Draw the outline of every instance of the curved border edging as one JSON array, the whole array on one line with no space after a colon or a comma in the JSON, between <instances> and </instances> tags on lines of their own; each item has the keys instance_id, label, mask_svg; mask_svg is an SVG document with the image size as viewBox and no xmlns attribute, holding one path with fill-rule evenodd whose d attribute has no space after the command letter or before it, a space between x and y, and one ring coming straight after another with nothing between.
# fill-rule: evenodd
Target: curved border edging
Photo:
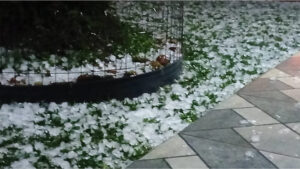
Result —
<instances>
[{"instance_id":1,"label":"curved border edging","mask_svg":"<svg viewBox=\"0 0 300 169\"><path fill-rule=\"evenodd\" d=\"M176 79L178 78L181 72L182 68L182 58L173 63L166 66L158 70L143 74L132 77L127 77L115 79L109 79L88 81L84 82L60 83L43 86L8 86L0 85L0 103L19 102L39 102L43 101L48 102L57 102L72 101L76 102L93 101L102 101L112 99L114 98L117 99L131 98L136 97L144 93L149 93L157 91L161 86L172 83Z\"/></svg>"}]
</instances>

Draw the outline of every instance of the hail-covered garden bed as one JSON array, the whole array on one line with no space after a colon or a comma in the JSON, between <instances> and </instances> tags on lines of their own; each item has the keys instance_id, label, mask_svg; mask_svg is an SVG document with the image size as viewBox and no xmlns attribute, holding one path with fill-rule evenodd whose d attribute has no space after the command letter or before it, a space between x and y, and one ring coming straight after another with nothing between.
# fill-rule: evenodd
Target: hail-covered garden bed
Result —
<instances>
[{"instance_id":1,"label":"hail-covered garden bed","mask_svg":"<svg viewBox=\"0 0 300 169\"><path fill-rule=\"evenodd\" d=\"M300 49L300 20L298 16L300 8L300 3L268 3L192 2L185 3L184 24L184 69L180 79L175 84L161 88L158 92L151 94L146 94L134 99L126 99L122 101L113 100L96 103L82 103L78 104L70 103L20 103L2 104L0 110L0 166L16 168L51 168L55 167L68 168L123 168L133 160L138 159L152 148L184 128L191 122L202 116L206 109L212 108L215 104L229 96L262 73L273 67Z\"/></svg>"},{"instance_id":2,"label":"hail-covered garden bed","mask_svg":"<svg viewBox=\"0 0 300 169\"><path fill-rule=\"evenodd\" d=\"M74 82L89 79L100 79L130 77L150 72L161 68L181 58L181 45L178 38L172 37L166 30L162 30L161 25L167 26L168 22L161 16L162 8L154 12L152 7L149 14L156 13L156 22L143 21L137 22L124 16L130 15L131 9L121 10L117 3L105 2L48 2L44 5L37 2L32 2L24 3L20 2L18 3L0 3L0 9L3 11L0 16L0 24L2 28L0 35L0 85L12 86L29 85L41 86L55 83Z\"/></svg>"}]
</instances>

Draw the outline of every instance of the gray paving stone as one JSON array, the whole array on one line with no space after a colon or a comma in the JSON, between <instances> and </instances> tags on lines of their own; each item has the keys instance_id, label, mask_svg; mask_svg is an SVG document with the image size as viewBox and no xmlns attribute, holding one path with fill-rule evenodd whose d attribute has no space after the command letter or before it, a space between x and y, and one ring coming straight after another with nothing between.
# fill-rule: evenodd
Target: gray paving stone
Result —
<instances>
[{"instance_id":1,"label":"gray paving stone","mask_svg":"<svg viewBox=\"0 0 300 169\"><path fill-rule=\"evenodd\" d=\"M277 70L278 69L284 72L294 76L299 76L300 74L299 75L300 67L300 58L299 56L297 57L294 56L289 59L285 61L279 65L277 66Z\"/></svg>"},{"instance_id":2,"label":"gray paving stone","mask_svg":"<svg viewBox=\"0 0 300 169\"><path fill-rule=\"evenodd\" d=\"M285 72L279 70L279 69L274 68L272 69L266 73L261 76L260 78L272 78L276 77L274 78L285 77L290 77L290 75L285 73Z\"/></svg>"},{"instance_id":3,"label":"gray paving stone","mask_svg":"<svg viewBox=\"0 0 300 169\"><path fill-rule=\"evenodd\" d=\"M153 160L141 160L135 161L130 165L126 168L131 169L140 169L144 168L151 169L171 169L166 162L162 159L157 159Z\"/></svg>"},{"instance_id":4,"label":"gray paving stone","mask_svg":"<svg viewBox=\"0 0 300 169\"><path fill-rule=\"evenodd\" d=\"M239 95L243 98L244 95L257 97L264 98L273 99L273 100L289 102L295 102L295 100L287 96L281 92L279 91L260 91L262 92L258 92L244 93L240 93Z\"/></svg>"},{"instance_id":5,"label":"gray paving stone","mask_svg":"<svg viewBox=\"0 0 300 169\"><path fill-rule=\"evenodd\" d=\"M228 128L242 126L248 126L251 124L240 124L241 120L245 120L231 109L224 109L222 110L214 110L207 112L207 114L203 117L202 117L195 122L190 125L186 128L185 127L184 131L191 131L209 129L215 129Z\"/></svg>"},{"instance_id":6,"label":"gray paving stone","mask_svg":"<svg viewBox=\"0 0 300 169\"><path fill-rule=\"evenodd\" d=\"M299 106L296 106L297 102L293 99L280 92L276 91L270 91L266 92L257 92L245 95L244 94L240 94L240 96L244 98L250 102L255 105L263 111L279 121L285 123L300 122L300 110Z\"/></svg>"},{"instance_id":7,"label":"gray paving stone","mask_svg":"<svg viewBox=\"0 0 300 169\"><path fill-rule=\"evenodd\" d=\"M238 92L241 93L249 93L262 91L266 91L281 90L292 89L291 87L278 80L272 80L265 78L259 78L249 84Z\"/></svg>"},{"instance_id":8,"label":"gray paving stone","mask_svg":"<svg viewBox=\"0 0 300 169\"><path fill-rule=\"evenodd\" d=\"M168 158L166 160L168 163L172 168L173 169L208 169L208 168L202 160L197 156L186 156L186 157Z\"/></svg>"},{"instance_id":9,"label":"gray paving stone","mask_svg":"<svg viewBox=\"0 0 300 169\"><path fill-rule=\"evenodd\" d=\"M256 125L271 124L278 123L280 123L273 118L271 117L270 116L259 109L255 107L251 108L249 108L235 109L233 110L249 121L251 124Z\"/></svg>"},{"instance_id":10,"label":"gray paving stone","mask_svg":"<svg viewBox=\"0 0 300 169\"><path fill-rule=\"evenodd\" d=\"M286 77L282 78L279 78L279 80L288 85L294 88L300 88L300 78L298 77Z\"/></svg>"},{"instance_id":11,"label":"gray paving stone","mask_svg":"<svg viewBox=\"0 0 300 169\"><path fill-rule=\"evenodd\" d=\"M282 92L288 96L294 99L299 102L300 102L300 89L291 89L289 90L281 90L281 92Z\"/></svg>"},{"instance_id":12,"label":"gray paving stone","mask_svg":"<svg viewBox=\"0 0 300 169\"><path fill-rule=\"evenodd\" d=\"M290 168L295 168L299 169L300 167L300 160L299 158L295 158L282 155L272 153L268 152L261 151L261 153L271 161L278 167L280 168L284 168L288 169L286 168L292 169Z\"/></svg>"},{"instance_id":13,"label":"gray paving stone","mask_svg":"<svg viewBox=\"0 0 300 169\"><path fill-rule=\"evenodd\" d=\"M214 109L226 109L239 108L250 107L254 107L254 106L239 96L238 95L234 95L226 99L217 105Z\"/></svg>"},{"instance_id":14,"label":"gray paving stone","mask_svg":"<svg viewBox=\"0 0 300 169\"><path fill-rule=\"evenodd\" d=\"M197 137L211 140L225 143L242 146L246 147L251 148L251 145L242 138L241 136L231 129L218 129L216 130L204 130L198 131L182 132L182 134L186 135L193 136Z\"/></svg>"},{"instance_id":15,"label":"gray paving stone","mask_svg":"<svg viewBox=\"0 0 300 169\"><path fill-rule=\"evenodd\" d=\"M199 138L191 136L183 135L184 138L202 158L205 161L209 168L275 168L275 166L267 160L259 153L255 149L237 146L232 145L213 141Z\"/></svg>"},{"instance_id":16,"label":"gray paving stone","mask_svg":"<svg viewBox=\"0 0 300 169\"><path fill-rule=\"evenodd\" d=\"M153 159L170 157L181 156L191 155L195 155L194 151L190 148L180 136L176 135L174 136L165 142L161 144L156 147L149 153L145 155L142 159Z\"/></svg>"},{"instance_id":17,"label":"gray paving stone","mask_svg":"<svg viewBox=\"0 0 300 169\"><path fill-rule=\"evenodd\" d=\"M295 131L300 134L300 123L291 123L287 124L287 125ZM299 142L300 140L300 135L299 137Z\"/></svg>"},{"instance_id":18,"label":"gray paving stone","mask_svg":"<svg viewBox=\"0 0 300 169\"><path fill-rule=\"evenodd\" d=\"M255 147L260 150L272 152L279 154L290 156L298 158L300 155L300 144L299 135L288 128L281 124L277 124L273 125L255 126L250 127L236 128L235 130Z\"/></svg>"}]
</instances>

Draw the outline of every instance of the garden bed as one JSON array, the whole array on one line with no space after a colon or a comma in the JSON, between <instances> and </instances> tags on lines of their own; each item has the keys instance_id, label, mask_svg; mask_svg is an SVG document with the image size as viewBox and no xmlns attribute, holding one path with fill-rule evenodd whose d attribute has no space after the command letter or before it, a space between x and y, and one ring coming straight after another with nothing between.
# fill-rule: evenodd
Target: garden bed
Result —
<instances>
[{"instance_id":1,"label":"garden bed","mask_svg":"<svg viewBox=\"0 0 300 169\"><path fill-rule=\"evenodd\" d=\"M182 13L178 19L178 14L173 16L171 8L163 3L148 3L146 7L148 10L148 16L138 17L139 21L128 18L130 11L136 8L130 4L120 10L119 4L124 3L100 2L49 2L45 3L33 2L11 2L9 3L0 3L0 6L2 11L0 24L3 30L0 34L0 85L7 86L27 86L25 85L37 86L80 81L84 79L91 79L90 76L97 78L116 78L131 77L156 70L174 62L182 57L181 51L182 29L177 26L182 26ZM165 10L168 11L168 17L164 17ZM169 30L167 27L173 27L177 27ZM27 21L32 19L32 23ZM33 21L36 25L32 25Z\"/></svg>"},{"instance_id":2,"label":"garden bed","mask_svg":"<svg viewBox=\"0 0 300 169\"><path fill-rule=\"evenodd\" d=\"M0 4L0 8L4 10L17 9L12 11L12 16L0 15L8 21L0 23L4 28L0 35L4 38L0 42L0 46L5 45L0 50L0 102L5 103L13 101L29 101L33 102L50 101L58 102L67 101L100 101L114 98L119 99L136 97L146 92L156 92L160 86L172 83L179 75L181 68L182 48L181 50L183 15L176 10L176 14L173 14L173 4L161 2L145 3L148 14L140 17L136 16L137 20L129 18L131 10L137 9L131 3L93 2L89 3L81 2L64 2L42 4L37 2L12 3ZM27 22L30 18L38 24L34 26ZM60 26L62 25L73 27L69 30ZM74 34L74 26L80 32ZM57 37L50 40L52 44L48 41L50 36ZM17 26L20 30L10 30ZM23 10L27 10L24 14L20 14ZM120 4L126 5L121 8ZM166 17L164 13L169 13ZM9 33L11 37L7 37Z\"/></svg>"},{"instance_id":3,"label":"garden bed","mask_svg":"<svg viewBox=\"0 0 300 169\"><path fill-rule=\"evenodd\" d=\"M71 103L20 103L2 104L0 111L0 167L23 168L41 167L82 168L87 167L98 168L124 168L133 160L140 158L151 149L184 128L191 122L204 115L205 110L212 108L216 104L231 95L252 80L300 50L300 19L297 14L300 9L300 3L258 2L253 3L247 2L240 3L224 2L191 2L185 4L184 51L183 72L176 84L163 87L157 92L152 94L144 94L137 98L118 101L113 99L105 102L81 103L77 104ZM136 10L136 15L143 12ZM136 3L137 9L140 4Z\"/></svg>"}]
</instances>

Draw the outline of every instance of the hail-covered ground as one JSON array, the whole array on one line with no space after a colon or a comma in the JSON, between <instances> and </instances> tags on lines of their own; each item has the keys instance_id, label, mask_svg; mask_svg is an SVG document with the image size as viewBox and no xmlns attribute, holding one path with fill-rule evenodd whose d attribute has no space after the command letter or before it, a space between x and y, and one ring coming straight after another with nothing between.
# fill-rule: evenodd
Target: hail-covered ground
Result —
<instances>
[{"instance_id":1,"label":"hail-covered ground","mask_svg":"<svg viewBox=\"0 0 300 169\"><path fill-rule=\"evenodd\" d=\"M118 56L111 54L106 60L100 59L95 59L94 63L88 63L76 66L70 66L69 60L65 57L60 57L52 54L48 60L40 61L31 61L36 59L36 55L30 55L31 59L30 61L23 60L16 71L14 63L18 62L11 58L7 60L5 67L0 74L0 84L9 86L22 85L49 85L55 83L72 82L76 82L80 77L85 76L92 75L101 77L110 76L114 78L121 78L126 76L126 72L129 76L134 76L150 72L158 68L150 64L156 60L157 56L163 55L171 63L182 56L180 52L180 43L167 43L161 46L157 49L152 48L146 53L139 53L138 59L143 57L144 61L140 62L135 61L133 56L129 54L117 55ZM3 55L7 51L0 47L0 55ZM58 57L60 62L59 66L51 63L57 62ZM14 51L10 50L8 55L13 55ZM70 67L70 69L65 69L65 67Z\"/></svg>"},{"instance_id":2,"label":"hail-covered ground","mask_svg":"<svg viewBox=\"0 0 300 169\"><path fill-rule=\"evenodd\" d=\"M299 15L300 3L240 3L219 2L209 3L205 2L197 3L185 3L184 24L185 47L184 60L184 69L180 78L175 84L161 88L158 92L151 94L146 94L134 99L127 99L123 101L111 100L106 102L73 104L69 103L20 103L2 104L0 110L0 168L10 167L15 168L51 168L55 167L68 168L123 168L133 160L137 159L154 147L184 128L191 122L203 115L205 111L229 96L262 73L273 67L300 49L300 20Z\"/></svg>"}]
</instances>

